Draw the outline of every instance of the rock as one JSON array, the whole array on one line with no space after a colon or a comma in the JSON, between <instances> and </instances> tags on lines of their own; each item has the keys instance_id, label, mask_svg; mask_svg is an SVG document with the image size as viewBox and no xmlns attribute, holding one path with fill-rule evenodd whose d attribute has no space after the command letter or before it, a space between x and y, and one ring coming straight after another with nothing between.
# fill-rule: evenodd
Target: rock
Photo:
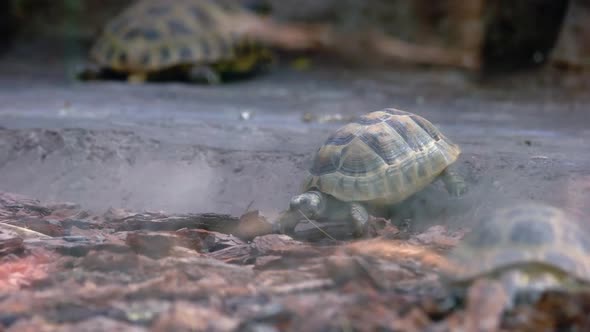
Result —
<instances>
[{"instance_id":1,"label":"rock","mask_svg":"<svg viewBox=\"0 0 590 332\"><path fill-rule=\"evenodd\" d=\"M244 214L240 217L237 226L231 232L236 236L242 239L247 241L252 239L258 236L272 233L272 224L267 221L263 216L259 215L259 211L251 211Z\"/></svg>"}]
</instances>

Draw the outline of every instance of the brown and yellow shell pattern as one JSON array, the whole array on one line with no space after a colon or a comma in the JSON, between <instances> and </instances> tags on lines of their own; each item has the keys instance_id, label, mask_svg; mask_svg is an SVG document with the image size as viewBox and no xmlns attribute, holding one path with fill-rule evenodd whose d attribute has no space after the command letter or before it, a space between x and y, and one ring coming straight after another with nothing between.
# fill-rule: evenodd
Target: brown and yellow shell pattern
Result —
<instances>
[{"instance_id":1,"label":"brown and yellow shell pattern","mask_svg":"<svg viewBox=\"0 0 590 332\"><path fill-rule=\"evenodd\" d=\"M537 203L525 203L502 209L482 221L463 239L462 243L450 252L449 259L453 268L447 273L450 280L457 282L467 282L482 276L492 276L495 272L508 268L516 268L526 272L528 267L532 266L552 268L565 274L574 276L579 280L590 281L590 239L571 218L561 209L549 205Z\"/></svg>"},{"instance_id":2,"label":"brown and yellow shell pattern","mask_svg":"<svg viewBox=\"0 0 590 332\"><path fill-rule=\"evenodd\" d=\"M233 14L247 12L244 8L226 1L198 0L176 0L172 1L154 0L140 0L128 7L107 24L89 52L91 59L99 65L120 72L153 72L184 64L208 64L233 59L248 51L256 52L259 45L242 37L240 37L229 28Z\"/></svg>"},{"instance_id":3,"label":"brown and yellow shell pattern","mask_svg":"<svg viewBox=\"0 0 590 332\"><path fill-rule=\"evenodd\" d=\"M389 108L369 113L342 127L329 137L315 154L309 173L303 184L303 192L315 188L320 191L331 195L343 201L369 202L375 204L385 205L400 202L427 186L445 170L448 166L456 161L461 152L460 148L441 133L431 122L420 116L409 112Z\"/></svg>"}]
</instances>

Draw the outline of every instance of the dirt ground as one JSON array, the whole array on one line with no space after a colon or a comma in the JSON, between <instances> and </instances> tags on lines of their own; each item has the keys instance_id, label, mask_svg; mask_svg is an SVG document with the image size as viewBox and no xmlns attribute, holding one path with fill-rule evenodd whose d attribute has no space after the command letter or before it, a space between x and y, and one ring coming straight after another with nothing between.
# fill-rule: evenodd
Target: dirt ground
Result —
<instances>
[{"instance_id":1,"label":"dirt ground","mask_svg":"<svg viewBox=\"0 0 590 332\"><path fill-rule=\"evenodd\" d=\"M297 191L311 154L330 133L350 117L387 107L399 108L425 116L462 147L463 153L458 163L470 186L469 194L460 199L449 198L440 183L435 183L405 205L415 208L414 223L464 225L479 214L516 200L529 199L550 203L587 215L590 211L590 154L586 143L590 140L590 98L586 76L549 72L505 76L482 82L472 75L456 71L414 68L359 69L317 64L303 72L281 65L271 72L253 79L216 87L171 83L131 85L121 82L78 82L67 78L67 73L81 58L66 59L23 43L0 61L0 185L2 190L27 195L46 201L71 201L98 212L114 207L167 211L172 213L209 212L240 214L249 206L272 219ZM302 121L305 111L318 115L342 115L345 120L322 123ZM240 117L244 111L251 116L246 121Z\"/></svg>"}]
</instances>

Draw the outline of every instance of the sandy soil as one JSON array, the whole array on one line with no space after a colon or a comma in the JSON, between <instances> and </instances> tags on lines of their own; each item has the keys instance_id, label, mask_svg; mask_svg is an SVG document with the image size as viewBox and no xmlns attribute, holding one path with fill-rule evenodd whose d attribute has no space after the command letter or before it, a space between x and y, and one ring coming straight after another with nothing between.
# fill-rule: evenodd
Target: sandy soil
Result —
<instances>
[{"instance_id":1,"label":"sandy soil","mask_svg":"<svg viewBox=\"0 0 590 332\"><path fill-rule=\"evenodd\" d=\"M302 113L356 115L386 107L395 107L420 114L439 126L446 135L462 146L464 152L457 164L470 184L470 192L461 199L450 199L440 183L435 183L407 204L415 212L414 223L418 225L443 224L464 225L480 214L513 201L530 199L551 203L585 215L590 214L590 115L586 79L549 73L501 78L484 84L460 72L394 68L363 70L316 66L307 71L296 71L283 67L254 79L216 87L206 87L179 83L132 85L119 82L80 83L66 79L63 59L20 47L0 60L0 190L28 195L43 200L71 201L98 212L113 207L181 212L212 212L240 214L250 205L270 218L286 206L290 197L297 192L311 154L331 132L343 123L304 123ZM240 112L250 112L250 120L240 119Z\"/></svg>"}]
</instances>

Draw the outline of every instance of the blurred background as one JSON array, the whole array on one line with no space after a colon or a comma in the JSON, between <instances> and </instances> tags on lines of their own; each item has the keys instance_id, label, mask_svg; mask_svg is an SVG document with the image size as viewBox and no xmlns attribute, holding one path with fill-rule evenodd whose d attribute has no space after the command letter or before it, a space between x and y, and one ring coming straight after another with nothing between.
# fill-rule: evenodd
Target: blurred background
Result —
<instances>
[{"instance_id":1,"label":"blurred background","mask_svg":"<svg viewBox=\"0 0 590 332\"><path fill-rule=\"evenodd\" d=\"M491 71L512 71L547 65L579 69L587 66L590 49L589 2L582 0L561 1L541 0L513 1L503 0L476 0L467 2L456 0L445 0L434 3L426 0L405 1L397 0L319 0L290 1L270 0L234 0L240 2L262 2L270 9L269 16L282 23L308 23L328 25L336 31L331 38L315 48L311 47L307 50L336 54L350 62L372 65L395 61L412 62L407 59L396 59L395 53L380 48L380 40L368 46L369 32L376 32L403 42L418 46L439 48L449 52L450 60L433 57L420 62L428 64L449 64ZM64 52L53 56L76 57L86 56L84 52L107 22L133 1L126 0L7 0L2 2L0 14L1 48L3 52L33 42L44 43L45 51L59 51ZM367 51L377 53L367 57Z\"/></svg>"}]
</instances>

